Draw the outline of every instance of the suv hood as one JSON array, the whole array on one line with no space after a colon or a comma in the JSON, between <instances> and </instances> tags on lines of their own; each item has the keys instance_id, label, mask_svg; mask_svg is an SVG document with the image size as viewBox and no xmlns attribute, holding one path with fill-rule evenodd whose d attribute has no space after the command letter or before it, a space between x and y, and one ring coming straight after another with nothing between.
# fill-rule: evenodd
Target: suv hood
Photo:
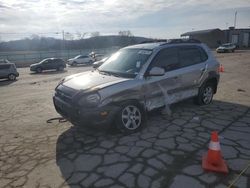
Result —
<instances>
[{"instance_id":1,"label":"suv hood","mask_svg":"<svg viewBox=\"0 0 250 188\"><path fill-rule=\"evenodd\" d=\"M72 88L76 90L81 90L94 89L98 88L99 89L118 83L128 80L130 80L128 78L114 77L116 76L109 75L105 75L101 74L97 71L90 71L82 73L73 75L65 78L62 84L67 87Z\"/></svg>"}]
</instances>

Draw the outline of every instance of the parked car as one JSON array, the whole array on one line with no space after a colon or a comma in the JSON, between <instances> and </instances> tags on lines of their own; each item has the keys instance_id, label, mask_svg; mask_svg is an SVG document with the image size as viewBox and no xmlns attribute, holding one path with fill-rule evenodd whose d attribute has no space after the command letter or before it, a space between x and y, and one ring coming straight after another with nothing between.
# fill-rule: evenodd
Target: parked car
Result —
<instances>
[{"instance_id":1,"label":"parked car","mask_svg":"<svg viewBox=\"0 0 250 188\"><path fill-rule=\"evenodd\" d=\"M102 59L98 61L97 61L92 64L93 68L97 68L103 64L108 58L109 57L106 57Z\"/></svg>"},{"instance_id":2,"label":"parked car","mask_svg":"<svg viewBox=\"0 0 250 188\"><path fill-rule=\"evenodd\" d=\"M132 132L141 128L145 121L146 112L193 97L198 104L203 105L211 103L214 94L216 93L219 80L219 64L206 45L194 40L175 39L164 42L149 43L136 45L127 47L120 50L107 59L107 61L94 71L85 72L69 76L63 79L55 89L55 94L53 98L54 106L58 113L76 125L114 125L121 130L127 132Z\"/></svg>"},{"instance_id":3,"label":"parked car","mask_svg":"<svg viewBox=\"0 0 250 188\"><path fill-rule=\"evenodd\" d=\"M67 64L73 66L75 66L79 64L92 64L90 63L94 62L94 60L91 56L87 55L79 55L71 59L68 59Z\"/></svg>"},{"instance_id":4,"label":"parked car","mask_svg":"<svg viewBox=\"0 0 250 188\"><path fill-rule=\"evenodd\" d=\"M15 78L19 76L19 72L18 74L16 67L14 63L6 62L8 63L0 63L0 79L7 78L11 81L12 81L16 80L17 79Z\"/></svg>"},{"instance_id":5,"label":"parked car","mask_svg":"<svg viewBox=\"0 0 250 188\"><path fill-rule=\"evenodd\" d=\"M30 71L34 71L38 73L40 73L44 70L52 70L54 69L58 71L63 71L66 66L65 62L62 59L58 58L48 58L43 60L38 63L37 63L30 65Z\"/></svg>"},{"instance_id":6,"label":"parked car","mask_svg":"<svg viewBox=\"0 0 250 188\"><path fill-rule=\"evenodd\" d=\"M229 52L234 52L236 48L236 45L231 43L225 43L227 44L223 44L216 49L217 54L218 53Z\"/></svg>"}]
</instances>

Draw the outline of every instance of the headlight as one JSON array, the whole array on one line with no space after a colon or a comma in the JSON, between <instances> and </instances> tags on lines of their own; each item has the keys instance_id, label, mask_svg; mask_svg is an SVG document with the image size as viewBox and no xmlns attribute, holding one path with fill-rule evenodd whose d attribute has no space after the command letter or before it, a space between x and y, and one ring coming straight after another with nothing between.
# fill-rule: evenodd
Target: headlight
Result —
<instances>
[{"instance_id":1,"label":"headlight","mask_svg":"<svg viewBox=\"0 0 250 188\"><path fill-rule=\"evenodd\" d=\"M96 94L92 94L85 96L83 96L79 101L79 105L82 106L84 105L92 107L97 106L99 103L101 98L100 98L99 94L95 93Z\"/></svg>"}]
</instances>

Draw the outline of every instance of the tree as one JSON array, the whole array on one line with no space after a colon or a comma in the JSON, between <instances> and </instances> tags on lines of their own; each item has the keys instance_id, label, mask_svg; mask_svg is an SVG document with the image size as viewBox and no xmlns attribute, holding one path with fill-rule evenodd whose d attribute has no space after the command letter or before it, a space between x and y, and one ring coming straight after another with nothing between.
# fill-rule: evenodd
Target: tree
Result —
<instances>
[{"instance_id":1,"label":"tree","mask_svg":"<svg viewBox=\"0 0 250 188\"><path fill-rule=\"evenodd\" d=\"M67 31L64 35L65 39L68 40L73 40L74 39L74 35L68 32Z\"/></svg>"},{"instance_id":2,"label":"tree","mask_svg":"<svg viewBox=\"0 0 250 188\"><path fill-rule=\"evenodd\" d=\"M80 39L78 40L83 39L84 39L84 38L87 34L87 32L82 33L80 32L76 32L77 39Z\"/></svg>"},{"instance_id":3,"label":"tree","mask_svg":"<svg viewBox=\"0 0 250 188\"><path fill-rule=\"evenodd\" d=\"M132 37L133 35L130 30L123 30L125 31L120 31L119 30L118 35L123 36Z\"/></svg>"},{"instance_id":4,"label":"tree","mask_svg":"<svg viewBox=\"0 0 250 188\"><path fill-rule=\"evenodd\" d=\"M39 40L40 38L40 36L36 34L32 34L30 37L30 39L34 39Z\"/></svg>"},{"instance_id":5,"label":"tree","mask_svg":"<svg viewBox=\"0 0 250 188\"><path fill-rule=\"evenodd\" d=\"M100 36L100 32L96 31L97 32L93 32L89 35L92 37L96 37Z\"/></svg>"}]
</instances>

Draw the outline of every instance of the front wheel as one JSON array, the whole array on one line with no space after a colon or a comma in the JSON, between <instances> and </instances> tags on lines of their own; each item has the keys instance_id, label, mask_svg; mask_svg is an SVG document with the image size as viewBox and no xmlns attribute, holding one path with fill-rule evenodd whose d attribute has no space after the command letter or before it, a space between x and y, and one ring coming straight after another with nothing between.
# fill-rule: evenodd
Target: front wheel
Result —
<instances>
[{"instance_id":1,"label":"front wheel","mask_svg":"<svg viewBox=\"0 0 250 188\"><path fill-rule=\"evenodd\" d=\"M195 102L200 105L206 105L211 103L213 98L214 92L214 86L213 84L208 82L209 83L207 83L199 89L199 91L198 95L195 99Z\"/></svg>"},{"instance_id":2,"label":"front wheel","mask_svg":"<svg viewBox=\"0 0 250 188\"><path fill-rule=\"evenodd\" d=\"M36 70L37 73L41 73L42 72L42 68L38 67Z\"/></svg>"},{"instance_id":3,"label":"front wheel","mask_svg":"<svg viewBox=\"0 0 250 188\"><path fill-rule=\"evenodd\" d=\"M10 74L8 77L9 80L12 81L16 80L16 75L14 74Z\"/></svg>"},{"instance_id":4,"label":"front wheel","mask_svg":"<svg viewBox=\"0 0 250 188\"><path fill-rule=\"evenodd\" d=\"M129 103L122 106L121 110L120 110L116 119L116 125L119 130L123 132L130 133L135 132L141 128L144 123L145 119L145 114L143 110L136 104Z\"/></svg>"}]
</instances>

